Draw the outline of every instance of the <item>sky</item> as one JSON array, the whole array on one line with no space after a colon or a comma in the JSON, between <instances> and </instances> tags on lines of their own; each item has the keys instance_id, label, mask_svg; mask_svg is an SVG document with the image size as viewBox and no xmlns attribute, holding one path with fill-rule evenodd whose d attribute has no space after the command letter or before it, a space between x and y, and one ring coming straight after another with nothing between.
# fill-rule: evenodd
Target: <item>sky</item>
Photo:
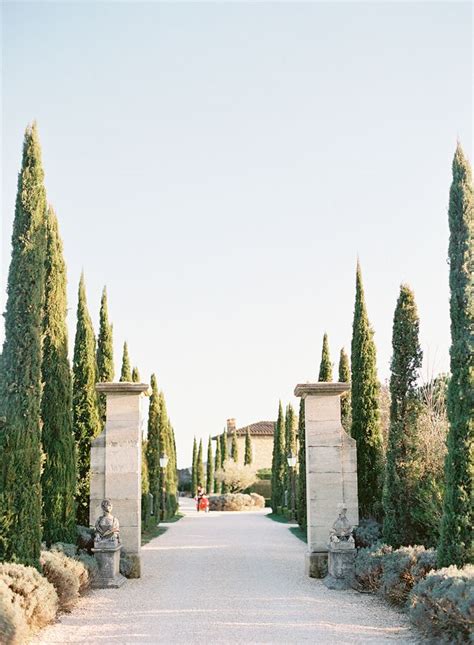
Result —
<instances>
[{"instance_id":1,"label":"sky","mask_svg":"<svg viewBox=\"0 0 474 645\"><path fill-rule=\"evenodd\" d=\"M452 158L458 138L472 160L472 4L451 2L309 2L305 3L181 2L2 2L2 208L1 307L3 311L16 187L25 125L37 119L42 146L48 198L58 215L68 269L69 330L72 350L79 276L84 269L89 307L97 331L101 289L107 285L118 376L124 339L145 383L155 371L175 429L180 468L191 464L192 439L221 432L228 417L236 417L238 426L276 418L278 401L299 405L293 394L296 383L317 381L323 333L327 331L336 372L340 347L350 350L357 256L361 263L369 317L375 333L380 381L389 378L393 314L401 282L407 282L414 290L420 314L420 337L425 359L422 378L449 369L448 202Z\"/></svg>"}]
</instances>

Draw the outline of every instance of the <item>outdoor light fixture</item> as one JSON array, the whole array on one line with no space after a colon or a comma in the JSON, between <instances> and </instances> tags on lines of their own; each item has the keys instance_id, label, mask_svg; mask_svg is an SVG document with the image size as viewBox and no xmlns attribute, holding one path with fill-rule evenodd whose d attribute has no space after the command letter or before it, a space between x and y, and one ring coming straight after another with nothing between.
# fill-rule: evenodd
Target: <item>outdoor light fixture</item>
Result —
<instances>
[{"instance_id":1,"label":"outdoor light fixture","mask_svg":"<svg viewBox=\"0 0 474 645\"><path fill-rule=\"evenodd\" d=\"M297 461L297 457L295 454L291 453L290 453L287 458L288 467L293 468L296 466Z\"/></svg>"},{"instance_id":2,"label":"outdoor light fixture","mask_svg":"<svg viewBox=\"0 0 474 645\"><path fill-rule=\"evenodd\" d=\"M168 464L169 459L165 452L160 457L159 462L160 460L160 467L162 468L166 468Z\"/></svg>"}]
</instances>

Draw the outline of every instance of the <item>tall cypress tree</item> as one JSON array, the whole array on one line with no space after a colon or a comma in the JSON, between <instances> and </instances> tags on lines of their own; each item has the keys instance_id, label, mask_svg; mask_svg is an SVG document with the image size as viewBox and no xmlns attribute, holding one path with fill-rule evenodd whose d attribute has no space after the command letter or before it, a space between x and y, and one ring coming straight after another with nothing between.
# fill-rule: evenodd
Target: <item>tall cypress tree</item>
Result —
<instances>
[{"instance_id":1,"label":"tall cypress tree","mask_svg":"<svg viewBox=\"0 0 474 645\"><path fill-rule=\"evenodd\" d=\"M200 485L204 486L204 477L203 454L203 450L202 439L200 439L199 444L197 456L197 478L198 486Z\"/></svg>"},{"instance_id":2,"label":"tall cypress tree","mask_svg":"<svg viewBox=\"0 0 474 645\"><path fill-rule=\"evenodd\" d=\"M360 266L358 261L356 276L356 292L351 350L351 404L352 418L351 435L357 441L358 495L360 514L362 518L372 517L380 518L381 514L382 441L379 417L379 404L378 400L379 388L376 369L376 350L367 313Z\"/></svg>"},{"instance_id":3,"label":"tall cypress tree","mask_svg":"<svg viewBox=\"0 0 474 645\"><path fill-rule=\"evenodd\" d=\"M341 397L341 422L346 432L350 432L351 424L351 400L350 391L342 394ZM341 347L338 371L338 381L344 383L350 383L351 378L349 360L344 348Z\"/></svg>"},{"instance_id":4,"label":"tall cypress tree","mask_svg":"<svg viewBox=\"0 0 474 645\"><path fill-rule=\"evenodd\" d=\"M159 427L160 403L156 375L152 373L150 382L151 388L151 394L149 402L148 423L147 432L146 456L148 475L149 491L153 496L154 514L157 521L159 519L160 493L160 465L159 461L160 455Z\"/></svg>"},{"instance_id":5,"label":"tall cypress tree","mask_svg":"<svg viewBox=\"0 0 474 645\"><path fill-rule=\"evenodd\" d=\"M121 369L120 382L131 382L132 380L131 366L130 361L127 342L124 342L123 348L122 363Z\"/></svg>"},{"instance_id":6,"label":"tall cypress tree","mask_svg":"<svg viewBox=\"0 0 474 645\"><path fill-rule=\"evenodd\" d=\"M275 425L272 464L272 494L271 501L273 513L277 512L277 507L282 506L284 499L285 475L285 464L286 460L285 451L285 420L282 405L280 400L279 404L277 421Z\"/></svg>"},{"instance_id":7,"label":"tall cypress tree","mask_svg":"<svg viewBox=\"0 0 474 645\"><path fill-rule=\"evenodd\" d=\"M247 428L247 430L245 440L245 448L244 465L251 465L253 460L252 447L251 437L249 428Z\"/></svg>"},{"instance_id":8,"label":"tall cypress tree","mask_svg":"<svg viewBox=\"0 0 474 645\"><path fill-rule=\"evenodd\" d=\"M160 454L165 454L168 458L168 463L165 469L160 468L160 476L159 485L161 490L165 489L165 502L166 506L163 510L165 518L169 514L170 478L170 473L172 470L172 453L170 444L169 421L165 399L163 391L160 391L159 396L159 419L158 423L159 435Z\"/></svg>"},{"instance_id":9,"label":"tall cypress tree","mask_svg":"<svg viewBox=\"0 0 474 645\"><path fill-rule=\"evenodd\" d=\"M108 317L108 308L106 287L104 286L101 299L99 332L97 344L97 378L98 382L112 382L114 378L113 343L113 329ZM106 419L106 394L99 394L99 402L100 414L103 425Z\"/></svg>"},{"instance_id":10,"label":"tall cypress tree","mask_svg":"<svg viewBox=\"0 0 474 645\"><path fill-rule=\"evenodd\" d=\"M450 354L451 376L448 387L448 408L449 430L447 441L448 450L445 465L445 492L438 557L439 566L455 565L461 566L474 560L472 545L472 527L474 523L472 500L472 459L474 428L474 353L473 349L474 319L474 284L472 278L474 271L474 198L471 167L458 142L452 166L453 179L450 190L449 211L450 238L449 242L451 343Z\"/></svg>"},{"instance_id":11,"label":"tall cypress tree","mask_svg":"<svg viewBox=\"0 0 474 645\"><path fill-rule=\"evenodd\" d=\"M219 435L216 440L215 464L214 470L215 474L222 466L221 457L221 443ZM216 494L220 494L222 488L221 483L215 477L214 484L214 490Z\"/></svg>"},{"instance_id":12,"label":"tall cypress tree","mask_svg":"<svg viewBox=\"0 0 474 645\"><path fill-rule=\"evenodd\" d=\"M231 448L231 458L232 458L234 462L238 463L238 445L236 432L235 429L232 433Z\"/></svg>"},{"instance_id":13,"label":"tall cypress tree","mask_svg":"<svg viewBox=\"0 0 474 645\"><path fill-rule=\"evenodd\" d=\"M100 430L100 423L97 396L95 391L96 377L96 357L95 338L91 319L88 311L84 278L83 273L80 280L78 298L77 319L73 363L73 424L77 453L77 487L76 500L77 504L76 515L78 524L89 526L90 462L90 454L91 442L98 434Z\"/></svg>"},{"instance_id":14,"label":"tall cypress tree","mask_svg":"<svg viewBox=\"0 0 474 645\"><path fill-rule=\"evenodd\" d=\"M416 384L422 361L422 354L419 343L419 320L413 292L407 285L402 285L394 316L392 342L393 351L391 363L390 393L391 397L390 422L383 494L383 506L384 514L383 529L384 541L397 548L404 544L413 544L416 540L416 532L412 518L412 508L414 504L412 497L414 473L414 460L416 456L416 434L419 405Z\"/></svg>"},{"instance_id":15,"label":"tall cypress tree","mask_svg":"<svg viewBox=\"0 0 474 645\"><path fill-rule=\"evenodd\" d=\"M140 375L139 371L137 367L134 367L132 371L131 378L132 382L139 383L140 381Z\"/></svg>"},{"instance_id":16,"label":"tall cypress tree","mask_svg":"<svg viewBox=\"0 0 474 645\"><path fill-rule=\"evenodd\" d=\"M227 430L224 430L220 438L221 444L221 468L224 468L225 462L229 459L228 450L228 439ZM222 482L221 490L223 495L229 492L229 487L226 483Z\"/></svg>"},{"instance_id":17,"label":"tall cypress tree","mask_svg":"<svg viewBox=\"0 0 474 645\"><path fill-rule=\"evenodd\" d=\"M286 489L288 492L288 504L290 504L291 486L291 470L288 465L287 459L290 454L296 455L297 443L294 408L289 403L286 409L285 424L285 447L284 460L286 476Z\"/></svg>"},{"instance_id":18,"label":"tall cypress tree","mask_svg":"<svg viewBox=\"0 0 474 645\"><path fill-rule=\"evenodd\" d=\"M192 466L192 497L196 496L197 487L198 483L197 479L198 475L197 470L197 444L196 437L194 437L193 442Z\"/></svg>"},{"instance_id":19,"label":"tall cypress tree","mask_svg":"<svg viewBox=\"0 0 474 645\"><path fill-rule=\"evenodd\" d=\"M328 341L328 337L326 333L324 333L323 340L322 353L319 374L318 381L323 382L332 382L333 377L332 364L330 358L329 345Z\"/></svg>"},{"instance_id":20,"label":"tall cypress tree","mask_svg":"<svg viewBox=\"0 0 474 645\"><path fill-rule=\"evenodd\" d=\"M300 402L298 428L299 447L298 454L298 480L297 503L297 520L300 526L304 530L306 530L307 524L307 512L306 489L306 462L305 439L305 416L304 399L301 397Z\"/></svg>"},{"instance_id":21,"label":"tall cypress tree","mask_svg":"<svg viewBox=\"0 0 474 645\"><path fill-rule=\"evenodd\" d=\"M168 517L173 517L177 508L177 502L176 498L177 490L176 461L175 443L174 438L174 433L170 419L168 419L166 430L166 434L167 454L169 458L165 471L166 499L166 508Z\"/></svg>"},{"instance_id":22,"label":"tall cypress tree","mask_svg":"<svg viewBox=\"0 0 474 645\"><path fill-rule=\"evenodd\" d=\"M213 457L212 448L212 442L211 437L209 437L208 446L207 456L206 479L206 485L207 493L209 494L213 493L214 481Z\"/></svg>"},{"instance_id":23,"label":"tall cypress tree","mask_svg":"<svg viewBox=\"0 0 474 645\"><path fill-rule=\"evenodd\" d=\"M5 317L5 337L2 354L0 450L1 455L0 476L0 560L13 560L29 565L38 565L41 540L41 493L40 482L41 460L41 432L40 417L41 395L41 341L43 317L42 307L44 279L46 198L40 146L36 125L26 128L23 146L22 165L19 174L12 239L12 253L7 286L8 295Z\"/></svg>"},{"instance_id":24,"label":"tall cypress tree","mask_svg":"<svg viewBox=\"0 0 474 645\"><path fill-rule=\"evenodd\" d=\"M65 542L75 542L76 536L75 505L76 471L74 438L72 428L72 384L68 353L66 277L66 269L56 215L50 206L48 210L44 310L43 351L42 367L43 391L41 413L43 423L42 434L42 444L45 457L41 479L43 510L43 539L49 544L60 541Z\"/></svg>"}]
</instances>

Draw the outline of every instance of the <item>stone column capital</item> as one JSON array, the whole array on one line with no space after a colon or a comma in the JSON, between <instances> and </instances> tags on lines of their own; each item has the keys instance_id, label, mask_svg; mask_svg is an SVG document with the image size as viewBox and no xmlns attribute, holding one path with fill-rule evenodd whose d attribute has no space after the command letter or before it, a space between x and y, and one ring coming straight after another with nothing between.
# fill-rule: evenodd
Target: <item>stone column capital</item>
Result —
<instances>
[{"instance_id":1,"label":"stone column capital","mask_svg":"<svg viewBox=\"0 0 474 645\"><path fill-rule=\"evenodd\" d=\"M135 395L143 393L147 394L150 388L149 384L130 382L102 382L96 384L96 391L100 393L110 394Z\"/></svg>"},{"instance_id":2,"label":"stone column capital","mask_svg":"<svg viewBox=\"0 0 474 645\"><path fill-rule=\"evenodd\" d=\"M308 396L331 396L340 395L350 390L350 384L342 382L319 382L315 383L297 384L294 391L295 396L305 398Z\"/></svg>"}]
</instances>

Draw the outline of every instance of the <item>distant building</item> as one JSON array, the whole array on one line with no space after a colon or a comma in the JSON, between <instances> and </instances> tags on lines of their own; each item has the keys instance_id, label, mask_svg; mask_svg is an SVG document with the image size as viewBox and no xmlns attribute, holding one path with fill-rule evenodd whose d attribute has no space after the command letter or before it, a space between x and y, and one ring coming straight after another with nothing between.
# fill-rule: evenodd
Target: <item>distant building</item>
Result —
<instances>
[{"instance_id":1,"label":"distant building","mask_svg":"<svg viewBox=\"0 0 474 645\"><path fill-rule=\"evenodd\" d=\"M240 428L236 428L236 420L233 418L227 420L228 446L228 453L231 454L232 436L234 430L237 436L238 452L238 463L243 465L245 453L245 438L248 430L250 431L252 450L252 465L256 470L265 469L271 469L272 463L274 425L274 421L259 421ZM217 440L220 435L216 435L212 439Z\"/></svg>"}]
</instances>

